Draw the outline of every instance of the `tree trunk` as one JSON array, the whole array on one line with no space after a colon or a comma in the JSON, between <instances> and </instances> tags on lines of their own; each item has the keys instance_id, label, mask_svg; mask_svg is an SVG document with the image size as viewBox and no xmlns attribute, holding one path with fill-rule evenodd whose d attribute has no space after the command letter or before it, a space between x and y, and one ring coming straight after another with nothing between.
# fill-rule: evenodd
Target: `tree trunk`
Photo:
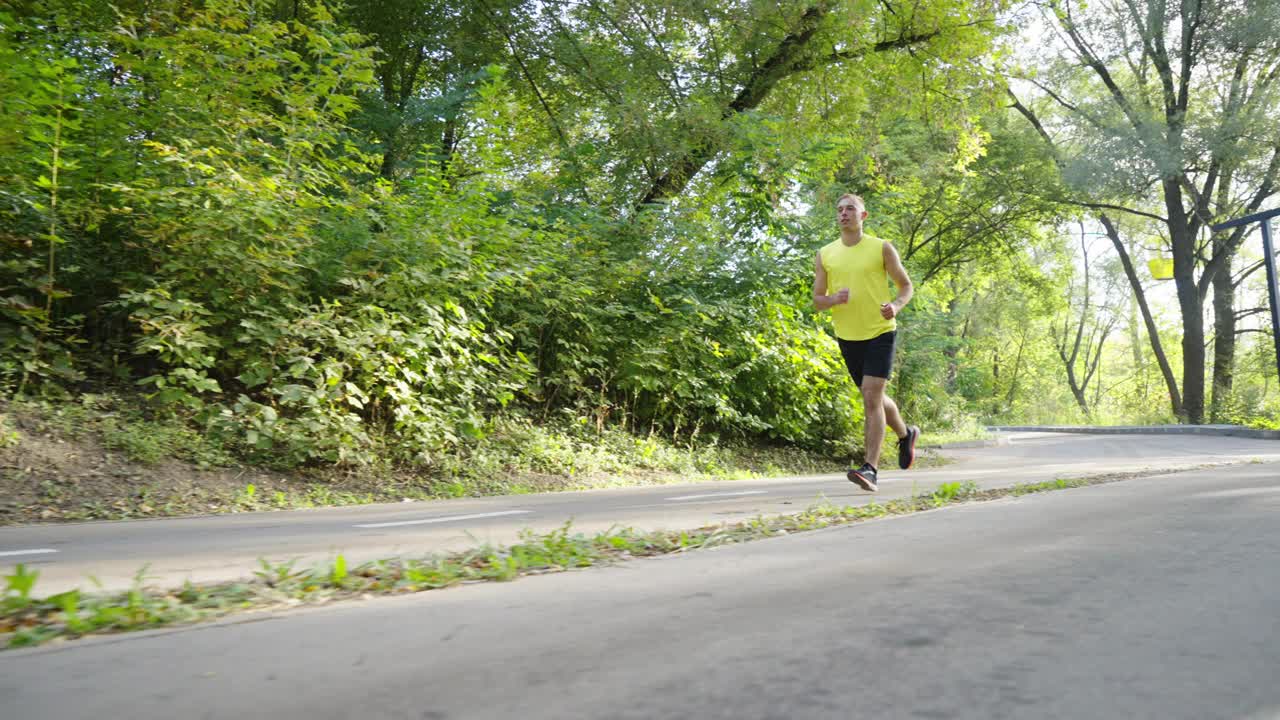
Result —
<instances>
[{"instance_id":1,"label":"tree trunk","mask_svg":"<svg viewBox=\"0 0 1280 720\"><path fill-rule=\"evenodd\" d=\"M1015 400L1020 370L1022 364L1023 352L1026 341L1026 332L1025 327L1020 337L1019 345L1011 380L1007 394L1005 403L1006 409L1011 409Z\"/></svg>"},{"instance_id":2,"label":"tree trunk","mask_svg":"<svg viewBox=\"0 0 1280 720\"><path fill-rule=\"evenodd\" d=\"M1138 317L1138 307L1135 299L1130 295L1128 305L1127 328L1129 332L1129 337L1132 359L1132 371L1136 374L1141 373L1144 367L1145 361L1142 350L1142 330Z\"/></svg>"},{"instance_id":3,"label":"tree trunk","mask_svg":"<svg viewBox=\"0 0 1280 720\"><path fill-rule=\"evenodd\" d=\"M1236 323L1233 280L1229 263L1213 277L1214 342L1214 360L1212 380L1212 394L1210 416L1212 422L1225 422L1230 411L1236 348Z\"/></svg>"},{"instance_id":4,"label":"tree trunk","mask_svg":"<svg viewBox=\"0 0 1280 720\"><path fill-rule=\"evenodd\" d=\"M447 173L455 151L458 140L457 134L458 130L456 118L450 118L446 120L444 129L442 134L440 166L442 174Z\"/></svg>"},{"instance_id":5,"label":"tree trunk","mask_svg":"<svg viewBox=\"0 0 1280 720\"><path fill-rule=\"evenodd\" d=\"M948 326L947 335L954 340L943 350L943 354L947 359L945 378L945 387L948 392L953 392L958 375L958 354L966 339L972 315L973 306L977 301L976 293L966 309L966 316L960 333L956 335L954 324ZM953 315L956 308L959 303L959 296L955 296L949 303L948 313Z\"/></svg>"},{"instance_id":6,"label":"tree trunk","mask_svg":"<svg viewBox=\"0 0 1280 720\"><path fill-rule=\"evenodd\" d=\"M1068 361L1067 357L1063 354L1062 359L1067 372L1070 388L1076 401L1087 419L1090 415L1090 411L1089 406L1085 392L1086 388L1082 387L1075 376L1073 364Z\"/></svg>"},{"instance_id":7,"label":"tree trunk","mask_svg":"<svg viewBox=\"0 0 1280 720\"><path fill-rule=\"evenodd\" d=\"M1150 343L1165 382L1174 416L1180 418L1184 415L1183 402L1176 379L1163 349L1158 330L1146 300L1145 293L1125 245L1112 221L1106 214L1099 214L1099 218L1120 257L1121 263L1144 321Z\"/></svg>"},{"instance_id":8,"label":"tree trunk","mask_svg":"<svg viewBox=\"0 0 1280 720\"><path fill-rule=\"evenodd\" d=\"M1196 425L1204 423L1205 367L1206 356L1204 334L1203 306L1195 289L1193 279L1187 278L1178 284L1192 284L1190 291L1184 287L1178 287L1178 300L1183 319L1183 336L1182 340L1183 360L1183 409L1186 423ZM1178 281L1176 270L1174 281Z\"/></svg>"},{"instance_id":9,"label":"tree trunk","mask_svg":"<svg viewBox=\"0 0 1280 720\"><path fill-rule=\"evenodd\" d=\"M394 135L390 135L383 140L386 144L379 170L380 177L387 180L394 180L394 174L396 162L396 152L397 150Z\"/></svg>"},{"instance_id":10,"label":"tree trunk","mask_svg":"<svg viewBox=\"0 0 1280 720\"><path fill-rule=\"evenodd\" d=\"M1204 423L1205 357L1203 303L1195 276L1196 262L1196 237L1191 231L1189 219L1184 206L1182 190L1176 178L1165 178L1162 182L1174 264L1174 279L1183 328L1182 346L1183 354L1183 406L1185 422L1198 425Z\"/></svg>"},{"instance_id":11,"label":"tree trunk","mask_svg":"<svg viewBox=\"0 0 1280 720\"><path fill-rule=\"evenodd\" d=\"M1223 264L1212 277L1214 320L1214 358L1210 415L1211 422L1226 422L1231 412L1235 355L1237 344L1235 305L1235 280L1233 276L1234 257L1239 245L1237 238L1232 234L1215 233L1212 238L1213 256L1224 256ZM1216 214L1222 216L1230 212L1232 186L1234 179L1234 167L1228 166L1223 172L1217 189Z\"/></svg>"}]
</instances>

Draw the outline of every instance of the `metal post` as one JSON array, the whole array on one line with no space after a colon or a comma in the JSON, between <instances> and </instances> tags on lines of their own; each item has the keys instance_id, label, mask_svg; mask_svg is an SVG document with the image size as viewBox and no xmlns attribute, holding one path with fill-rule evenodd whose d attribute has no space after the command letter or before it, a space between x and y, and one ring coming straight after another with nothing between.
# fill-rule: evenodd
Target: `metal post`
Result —
<instances>
[{"instance_id":1,"label":"metal post","mask_svg":"<svg viewBox=\"0 0 1280 720\"><path fill-rule=\"evenodd\" d=\"M1280 304L1278 300L1277 276L1274 259L1274 254L1270 230L1270 219L1265 219L1260 222L1263 242L1269 298L1272 331L1276 354L1277 372L1280 377Z\"/></svg>"}]
</instances>

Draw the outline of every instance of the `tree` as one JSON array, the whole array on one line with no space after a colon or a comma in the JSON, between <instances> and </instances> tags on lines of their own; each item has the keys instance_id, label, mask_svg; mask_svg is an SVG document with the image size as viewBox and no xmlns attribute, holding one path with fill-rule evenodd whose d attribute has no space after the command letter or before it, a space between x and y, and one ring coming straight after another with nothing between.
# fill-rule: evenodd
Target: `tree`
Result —
<instances>
[{"instance_id":1,"label":"tree","mask_svg":"<svg viewBox=\"0 0 1280 720\"><path fill-rule=\"evenodd\" d=\"M1203 422L1205 414L1205 335L1202 306L1216 275L1230 268L1231 258L1246 234L1238 230L1223 238L1205 238L1209 225L1238 213L1256 210L1274 191L1280 164L1280 134L1266 118L1275 115L1280 64L1280 16L1274 6L1242 4L1221 0L1190 0L1172 5L1162 0L1137 0L1097 5L1071 0L1050 0L1046 3L1066 57L1027 79L1043 92L1042 111L1014 99L1018 108L1059 151L1064 175L1077 193L1070 200L1107 213L1124 212L1159 223L1168 239L1183 326L1181 403L1177 403L1177 387L1169 384L1176 412L1192 423ZM1129 261L1122 258L1136 294L1139 287ZM1116 227L1109 216L1102 222L1112 234ZM1112 238L1118 253L1124 244Z\"/></svg>"},{"instance_id":2,"label":"tree","mask_svg":"<svg viewBox=\"0 0 1280 720\"><path fill-rule=\"evenodd\" d=\"M1088 417L1092 414L1087 398L1089 386L1099 368L1104 346L1119 317L1105 303L1095 308L1091 282L1090 254L1085 229L1082 222L1080 247L1082 263L1082 287L1068 287L1068 295L1076 306L1063 314L1061 325L1053 328L1055 348L1065 370L1071 392L1082 412ZM1114 287L1114 282L1102 291L1103 298L1110 296Z\"/></svg>"},{"instance_id":3,"label":"tree","mask_svg":"<svg viewBox=\"0 0 1280 720\"><path fill-rule=\"evenodd\" d=\"M908 7L883 2L871 10L856 2L790 2L683 0L591 0L532 4L510 14L501 29L512 72L555 135L563 159L574 172L585 173L595 201L630 209L679 198L705 170L723 179L742 166L729 158L747 148L780 107L798 112L783 119L783 125L822 116L833 122L832 104L860 107L868 91L893 76L903 81L889 84L898 99L945 87L972 67L961 59L985 53L999 4L933 0ZM807 83L814 88L839 81L836 92L801 91L806 101L798 108L777 92Z\"/></svg>"},{"instance_id":4,"label":"tree","mask_svg":"<svg viewBox=\"0 0 1280 720\"><path fill-rule=\"evenodd\" d=\"M458 4L433 0L353 0L342 5L340 18L367 36L368 43L377 48L377 92L364 95L362 113L352 123L369 131L380 141L382 159L378 172L388 180L405 176L404 164L420 155L423 144L434 149L438 163L446 169L466 129L466 106L475 99L477 86L488 77L486 67L505 58L502 41L494 30L508 24L514 3L502 0Z\"/></svg>"}]
</instances>

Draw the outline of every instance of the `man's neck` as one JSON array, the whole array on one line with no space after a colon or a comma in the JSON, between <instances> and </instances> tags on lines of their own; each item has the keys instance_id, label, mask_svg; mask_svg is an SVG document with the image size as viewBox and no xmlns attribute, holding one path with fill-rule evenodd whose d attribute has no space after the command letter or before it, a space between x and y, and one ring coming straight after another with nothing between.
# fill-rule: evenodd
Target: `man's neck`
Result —
<instances>
[{"instance_id":1,"label":"man's neck","mask_svg":"<svg viewBox=\"0 0 1280 720\"><path fill-rule=\"evenodd\" d=\"M852 246L857 244L863 239L863 233L861 228L854 229L852 228L841 228L841 235L842 243L847 246Z\"/></svg>"}]
</instances>

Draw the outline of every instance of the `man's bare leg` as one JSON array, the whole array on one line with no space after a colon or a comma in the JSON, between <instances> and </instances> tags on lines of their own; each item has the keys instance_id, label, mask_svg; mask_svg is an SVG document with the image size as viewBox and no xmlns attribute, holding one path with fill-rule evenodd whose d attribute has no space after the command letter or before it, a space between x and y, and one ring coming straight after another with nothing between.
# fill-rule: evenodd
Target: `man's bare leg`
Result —
<instances>
[{"instance_id":1,"label":"man's bare leg","mask_svg":"<svg viewBox=\"0 0 1280 720\"><path fill-rule=\"evenodd\" d=\"M864 405L865 457L867 463L878 468L880 450L884 439L886 420L886 403L885 388L887 380L879 377L865 376L861 388ZM898 415L896 405L894 405L895 415ZM902 422L899 415L898 421Z\"/></svg>"},{"instance_id":2,"label":"man's bare leg","mask_svg":"<svg viewBox=\"0 0 1280 720\"><path fill-rule=\"evenodd\" d=\"M908 429L903 419L895 402L886 394L883 397L883 404L887 427L892 429L899 438L904 437L907 433Z\"/></svg>"},{"instance_id":3,"label":"man's bare leg","mask_svg":"<svg viewBox=\"0 0 1280 720\"><path fill-rule=\"evenodd\" d=\"M885 394L887 379L870 376L865 376L861 388L864 404L865 450L866 461L878 469L881 450L887 426L892 429L899 438L906 436L908 429L895 402Z\"/></svg>"}]
</instances>

